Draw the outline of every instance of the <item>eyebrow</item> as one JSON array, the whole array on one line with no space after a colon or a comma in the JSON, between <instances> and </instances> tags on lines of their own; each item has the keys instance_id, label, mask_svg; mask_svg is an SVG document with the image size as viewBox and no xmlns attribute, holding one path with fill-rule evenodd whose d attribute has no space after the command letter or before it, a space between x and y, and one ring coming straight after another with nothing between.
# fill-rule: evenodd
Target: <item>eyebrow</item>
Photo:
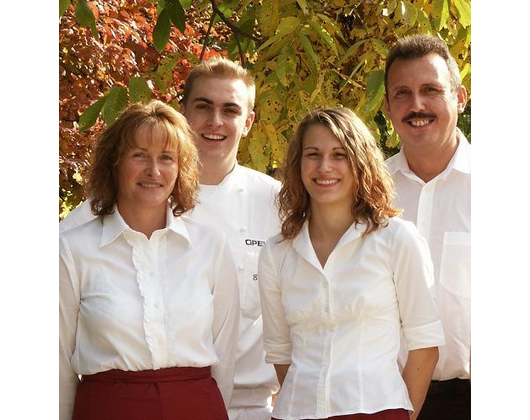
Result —
<instances>
[{"instance_id":1,"label":"eyebrow","mask_svg":"<svg viewBox=\"0 0 530 420\"><path fill-rule=\"evenodd\" d=\"M307 146L302 149L304 150L310 149L321 150L318 147L314 146ZM333 147L333 150L344 150L346 149L342 146L337 146L339 147Z\"/></svg>"},{"instance_id":2,"label":"eyebrow","mask_svg":"<svg viewBox=\"0 0 530 420\"><path fill-rule=\"evenodd\" d=\"M196 102L204 102L208 104L213 105L214 103L211 99L204 97L198 97L193 100L194 104ZM236 107L242 109L242 107L240 104L233 102L227 102L222 104L225 107Z\"/></svg>"}]
</instances>

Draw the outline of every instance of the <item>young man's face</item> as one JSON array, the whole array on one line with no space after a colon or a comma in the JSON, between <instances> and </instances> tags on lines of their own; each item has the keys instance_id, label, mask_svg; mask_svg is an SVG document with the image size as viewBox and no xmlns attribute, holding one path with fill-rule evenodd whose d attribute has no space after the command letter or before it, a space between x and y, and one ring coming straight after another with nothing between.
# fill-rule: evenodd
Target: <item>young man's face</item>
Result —
<instances>
[{"instance_id":1,"label":"young man's face","mask_svg":"<svg viewBox=\"0 0 530 420\"><path fill-rule=\"evenodd\" d=\"M240 139L247 134L251 127L255 116L249 105L249 89L241 79L199 77L194 83L186 104L182 104L181 109L195 133L196 142L202 162L206 162L215 159L221 161L231 160L235 163Z\"/></svg>"},{"instance_id":2,"label":"young man's face","mask_svg":"<svg viewBox=\"0 0 530 420\"><path fill-rule=\"evenodd\" d=\"M442 147L447 144L454 144L456 132L458 113L463 111L467 97L465 88L461 87L455 91L452 87L449 69L443 58L436 54L430 54L424 57L413 59L397 59L390 68L388 76L388 91L385 100L385 107L402 142L408 150L413 149Z\"/></svg>"}]
</instances>

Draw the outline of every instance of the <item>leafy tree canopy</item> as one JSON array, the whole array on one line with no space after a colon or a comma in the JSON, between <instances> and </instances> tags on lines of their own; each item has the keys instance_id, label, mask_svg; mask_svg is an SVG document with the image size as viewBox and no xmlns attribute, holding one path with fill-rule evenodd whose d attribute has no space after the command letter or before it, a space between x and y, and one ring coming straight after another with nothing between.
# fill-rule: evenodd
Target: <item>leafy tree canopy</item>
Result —
<instances>
[{"instance_id":1,"label":"leafy tree canopy","mask_svg":"<svg viewBox=\"0 0 530 420\"><path fill-rule=\"evenodd\" d=\"M357 112L379 137L385 154L393 154L399 146L399 139L383 109L385 57L398 38L412 33L429 33L437 35L446 41L461 70L463 83L471 95L471 11L470 0L318 0L201 0L192 2L188 0L130 1L77 1L60 0L61 126L61 208L67 211L83 198L80 186L83 170L87 163L94 134L105 124L112 122L128 102L146 101L153 97L164 99L178 109L182 83L189 69L200 60L220 52L240 61L255 76L257 92L256 121L249 135L241 141L238 159L241 164L270 173L282 164L288 141L298 123L310 108L345 105ZM470 138L470 105L459 123L465 134Z\"/></svg>"}]
</instances>

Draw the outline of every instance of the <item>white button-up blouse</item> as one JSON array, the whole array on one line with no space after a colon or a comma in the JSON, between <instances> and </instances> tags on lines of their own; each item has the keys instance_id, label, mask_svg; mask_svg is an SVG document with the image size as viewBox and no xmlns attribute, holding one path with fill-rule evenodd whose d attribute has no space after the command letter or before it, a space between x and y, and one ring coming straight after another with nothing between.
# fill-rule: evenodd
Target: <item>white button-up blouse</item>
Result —
<instances>
[{"instance_id":1,"label":"white button-up blouse","mask_svg":"<svg viewBox=\"0 0 530 420\"><path fill-rule=\"evenodd\" d=\"M198 367L213 366L212 375L217 381L227 406L232 392L239 314L239 298L235 265L224 237L182 216L175 218L168 207L166 228L155 231L149 240L144 234L131 230L116 210L111 216L99 217L60 236L60 401L61 419L70 419L78 381L78 374L87 375L112 369L136 371L174 367Z\"/></svg>"},{"instance_id":2,"label":"white button-up blouse","mask_svg":"<svg viewBox=\"0 0 530 420\"><path fill-rule=\"evenodd\" d=\"M393 217L387 226L362 237L364 225L352 225L333 250L323 269L319 262L310 241L307 221L296 239L280 242L280 235L269 239L260 255L259 268L259 282L264 328L264 343L267 363L291 364L273 412L274 417L282 419L319 418L358 413L372 413L393 408L412 409L406 386L399 372L397 359L402 332L409 350L438 346L444 343L443 330L430 289L433 285L433 270L427 245L412 223Z\"/></svg>"}]
</instances>

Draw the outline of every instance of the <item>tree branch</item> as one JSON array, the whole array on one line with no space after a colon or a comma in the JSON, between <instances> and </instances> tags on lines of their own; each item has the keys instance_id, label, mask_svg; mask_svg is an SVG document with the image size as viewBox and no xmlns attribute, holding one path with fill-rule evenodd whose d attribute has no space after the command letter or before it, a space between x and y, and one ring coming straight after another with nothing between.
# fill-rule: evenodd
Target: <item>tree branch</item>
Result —
<instances>
[{"instance_id":1,"label":"tree branch","mask_svg":"<svg viewBox=\"0 0 530 420\"><path fill-rule=\"evenodd\" d=\"M200 62L202 62L206 48L208 43L209 35L213 26L213 25L215 18L217 12L214 10L211 17L207 31L204 38L203 45L200 56L199 61Z\"/></svg>"},{"instance_id":2,"label":"tree branch","mask_svg":"<svg viewBox=\"0 0 530 420\"><path fill-rule=\"evenodd\" d=\"M239 53L241 59L241 63L244 68L246 67L246 61L243 50L241 44L239 40L238 34L235 31L234 33L234 37L238 47Z\"/></svg>"},{"instance_id":3,"label":"tree branch","mask_svg":"<svg viewBox=\"0 0 530 420\"><path fill-rule=\"evenodd\" d=\"M214 11L221 19L234 33L238 33L248 38L253 40L259 44L261 44L262 40L256 37L252 34L249 34L238 27L237 27L235 23L228 18L224 16L224 15L217 5L215 0L210 0L210 2Z\"/></svg>"}]
</instances>

